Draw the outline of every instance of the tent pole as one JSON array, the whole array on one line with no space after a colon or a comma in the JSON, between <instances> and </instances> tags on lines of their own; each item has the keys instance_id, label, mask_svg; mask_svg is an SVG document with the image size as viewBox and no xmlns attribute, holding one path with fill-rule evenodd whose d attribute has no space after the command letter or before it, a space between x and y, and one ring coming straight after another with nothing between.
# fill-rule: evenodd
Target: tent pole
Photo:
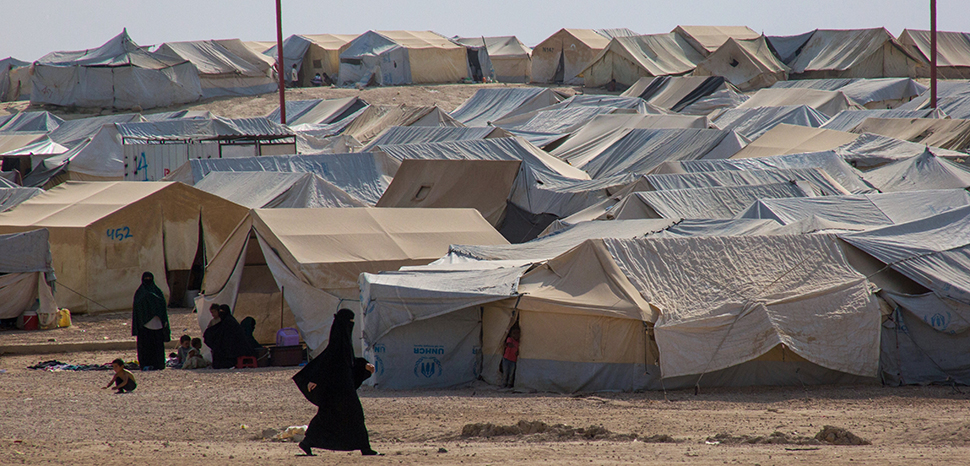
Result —
<instances>
[{"instance_id":1,"label":"tent pole","mask_svg":"<svg viewBox=\"0 0 970 466\"><path fill-rule=\"evenodd\" d=\"M937 36L936 13L936 0L930 0L930 16L931 36L930 85L931 89L930 104L931 108L936 109L937 107Z\"/></svg>"},{"instance_id":2,"label":"tent pole","mask_svg":"<svg viewBox=\"0 0 970 466\"><path fill-rule=\"evenodd\" d=\"M283 54L283 47L281 13L281 0L276 0L277 39L277 61L276 68L279 85L280 115L280 124L287 124L285 105L285 69Z\"/></svg>"}]
</instances>

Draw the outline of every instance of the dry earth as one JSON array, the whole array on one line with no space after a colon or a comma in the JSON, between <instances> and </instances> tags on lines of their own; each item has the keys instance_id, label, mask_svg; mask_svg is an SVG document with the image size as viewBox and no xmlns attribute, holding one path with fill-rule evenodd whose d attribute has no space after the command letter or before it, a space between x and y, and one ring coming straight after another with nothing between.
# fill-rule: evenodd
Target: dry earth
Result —
<instances>
[{"instance_id":1,"label":"dry earth","mask_svg":"<svg viewBox=\"0 0 970 466\"><path fill-rule=\"evenodd\" d=\"M321 451L317 458L298 457L296 444L261 440L262 431L306 424L315 412L289 380L297 368L267 368L243 370L166 371L136 374L140 387L133 393L119 396L101 388L110 378L109 372L50 372L29 370L25 367L50 358L72 363L104 363L116 357L135 358L134 351L0 356L0 464L360 464L664 464L685 462L693 464L904 464L967 464L970 460L970 388L882 386L717 389L705 390L696 396L692 391L570 395L508 392L484 385L439 391L391 391L362 388L360 392L374 447L387 455L376 459L354 453ZM128 339L127 312L89 316L76 316L73 328L34 332L0 331L0 344L60 341ZM841 427L871 442L868 446L840 446L821 444L811 439L826 425ZM170 316L177 333L182 327L195 336L199 333L191 310L173 310Z\"/></svg>"}]
</instances>

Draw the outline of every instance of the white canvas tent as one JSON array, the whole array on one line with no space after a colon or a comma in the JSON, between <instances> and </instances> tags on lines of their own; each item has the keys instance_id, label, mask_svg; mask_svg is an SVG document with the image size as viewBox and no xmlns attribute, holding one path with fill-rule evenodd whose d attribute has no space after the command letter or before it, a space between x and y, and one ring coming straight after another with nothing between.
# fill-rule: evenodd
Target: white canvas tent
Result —
<instances>
[{"instance_id":1,"label":"white canvas tent","mask_svg":"<svg viewBox=\"0 0 970 466\"><path fill-rule=\"evenodd\" d=\"M957 32L937 31L937 71L939 79L970 79L970 34L963 32ZM900 34L898 41L928 63L931 56L931 31L926 30L906 29ZM922 69L918 77L929 77L929 66Z\"/></svg>"},{"instance_id":2,"label":"white canvas tent","mask_svg":"<svg viewBox=\"0 0 970 466\"><path fill-rule=\"evenodd\" d=\"M872 279L883 288L879 295L889 303L892 310L882 329L882 369L884 382L892 385L937 383L966 384L970 381L970 372L965 355L970 347L970 302L968 298L968 267L965 259L970 242L968 217L970 208L964 207L920 220L858 233L843 234L839 237L875 260L876 266L897 276L885 281L886 273L879 273ZM901 281L912 281L907 285L920 290L914 293L906 290Z\"/></svg>"},{"instance_id":3,"label":"white canvas tent","mask_svg":"<svg viewBox=\"0 0 970 466\"><path fill-rule=\"evenodd\" d=\"M358 200L314 173L264 172L212 172L195 184L196 188L251 209L262 208L324 208L365 207L366 204Z\"/></svg>"},{"instance_id":4,"label":"white canvas tent","mask_svg":"<svg viewBox=\"0 0 970 466\"><path fill-rule=\"evenodd\" d=\"M722 76L742 91L748 91L770 86L777 82L786 80L790 69L773 54L763 36L751 39L740 39L730 38L720 46L703 61L698 63L693 72L693 76Z\"/></svg>"},{"instance_id":5,"label":"white canvas tent","mask_svg":"<svg viewBox=\"0 0 970 466\"><path fill-rule=\"evenodd\" d=\"M868 118L850 131L857 133L872 133L918 143L928 146L963 152L970 152L970 120L958 119L911 118Z\"/></svg>"},{"instance_id":6,"label":"white canvas tent","mask_svg":"<svg viewBox=\"0 0 970 466\"><path fill-rule=\"evenodd\" d=\"M785 124L809 127L821 127L829 120L828 116L806 105L794 105L790 106L762 107L728 109L718 115L712 122L715 127L725 130L733 130L749 140L755 140L771 129L780 124Z\"/></svg>"},{"instance_id":7,"label":"white canvas tent","mask_svg":"<svg viewBox=\"0 0 970 466\"><path fill-rule=\"evenodd\" d=\"M852 133L819 128L786 124L782 123L765 132L757 139L748 144L734 154L731 158L736 159L765 157L769 156L806 153L833 150L841 146L855 141L859 136Z\"/></svg>"},{"instance_id":8,"label":"white canvas tent","mask_svg":"<svg viewBox=\"0 0 970 466\"><path fill-rule=\"evenodd\" d=\"M31 104L51 104L61 106L100 107L120 109L145 109L168 106L196 101L202 97L202 89L198 69L187 60L148 52L132 41L125 30L98 48L71 52L53 52L36 61L33 67Z\"/></svg>"},{"instance_id":9,"label":"white canvas tent","mask_svg":"<svg viewBox=\"0 0 970 466\"><path fill-rule=\"evenodd\" d=\"M265 56L256 54L249 49L238 39L214 40L163 43L157 48L155 53L189 61L198 69L203 98L230 96L245 96L258 95L273 92L278 89L278 82L274 79L271 64L264 60Z\"/></svg>"},{"instance_id":10,"label":"white canvas tent","mask_svg":"<svg viewBox=\"0 0 970 466\"><path fill-rule=\"evenodd\" d=\"M697 76L662 76L654 78L642 78L621 94L622 96L639 97L656 107L674 112L690 114L707 114L718 108L728 107L733 108L748 99L722 77L716 76L707 77ZM695 104L698 108L692 109Z\"/></svg>"},{"instance_id":11,"label":"white canvas tent","mask_svg":"<svg viewBox=\"0 0 970 466\"><path fill-rule=\"evenodd\" d=\"M869 109L886 109L895 108L909 101L927 90L927 87L910 78L833 78L831 79L805 79L782 81L774 84L771 88L792 88L811 89L827 91L840 91L853 101Z\"/></svg>"},{"instance_id":12,"label":"white canvas tent","mask_svg":"<svg viewBox=\"0 0 970 466\"><path fill-rule=\"evenodd\" d=\"M521 87L517 88L488 88L480 89L460 106L450 113L451 117L469 127L478 127L489 126L490 122L531 112L559 103L564 99L561 95L549 89L528 87Z\"/></svg>"},{"instance_id":13,"label":"white canvas tent","mask_svg":"<svg viewBox=\"0 0 970 466\"><path fill-rule=\"evenodd\" d=\"M361 316L358 295L357 276L362 273L396 269L402 266L426 264L446 253L452 243L502 244L506 241L473 209L396 209L362 208L355 209L253 209L224 243L207 267L202 295L196 300L200 328L205 329L211 317L206 311L211 303L229 304L238 320L251 315L257 322L255 338L262 342L272 342L280 326L296 326L314 356L326 347L332 317L340 308L347 307ZM361 324L356 331L359 340Z\"/></svg>"},{"instance_id":14,"label":"white canvas tent","mask_svg":"<svg viewBox=\"0 0 970 466\"><path fill-rule=\"evenodd\" d=\"M29 97L30 92L29 67L30 63L22 61L12 57L8 57L4 59L0 59L0 102L13 101L20 100L25 97Z\"/></svg>"},{"instance_id":15,"label":"white canvas tent","mask_svg":"<svg viewBox=\"0 0 970 466\"><path fill-rule=\"evenodd\" d=\"M904 47L884 28L841 30L816 30L788 65L792 68L791 77L795 79L855 78L907 77L920 76L925 65L922 60Z\"/></svg>"},{"instance_id":16,"label":"white canvas tent","mask_svg":"<svg viewBox=\"0 0 970 466\"><path fill-rule=\"evenodd\" d=\"M464 45L480 47L485 46L497 80L504 83L528 83L532 81L532 64L531 49L525 45L514 36L503 36L501 37L480 37L458 38L457 42Z\"/></svg>"},{"instance_id":17,"label":"white canvas tent","mask_svg":"<svg viewBox=\"0 0 970 466\"><path fill-rule=\"evenodd\" d=\"M354 116L344 128L341 134L353 137L362 144L369 144L372 140L391 127L406 126L462 127L464 125L436 106L425 107L393 106L385 106L369 105ZM348 120L352 117L347 117L344 121Z\"/></svg>"},{"instance_id":18,"label":"white canvas tent","mask_svg":"<svg viewBox=\"0 0 970 466\"><path fill-rule=\"evenodd\" d=\"M352 40L347 48L340 53L340 61L339 82L344 85L351 84L369 85L374 84L384 86L394 85L430 83L455 83L466 78L470 78L468 57L465 48L436 33L429 31L369 31Z\"/></svg>"},{"instance_id":19,"label":"white canvas tent","mask_svg":"<svg viewBox=\"0 0 970 466\"><path fill-rule=\"evenodd\" d=\"M561 29L535 46L532 52L532 81L538 83L552 83L579 84L583 81L579 76L583 70L610 42L611 38L591 29Z\"/></svg>"},{"instance_id":20,"label":"white canvas tent","mask_svg":"<svg viewBox=\"0 0 970 466\"><path fill-rule=\"evenodd\" d=\"M675 28L671 33L680 36L706 57L713 53L730 39L743 40L757 39L760 35L753 30L746 26L684 26L682 25Z\"/></svg>"},{"instance_id":21,"label":"white canvas tent","mask_svg":"<svg viewBox=\"0 0 970 466\"><path fill-rule=\"evenodd\" d=\"M759 90L737 108L750 108L807 105L830 117L846 109L856 109L861 110L863 107L849 98L842 91L826 91L810 89L801 89L770 88Z\"/></svg>"},{"instance_id":22,"label":"white canvas tent","mask_svg":"<svg viewBox=\"0 0 970 466\"><path fill-rule=\"evenodd\" d=\"M939 189L970 188L970 169L964 166L953 163L935 155L930 149L926 148L922 154L917 156L891 163L864 173L863 177L871 184L883 192L916 191L920 190Z\"/></svg>"},{"instance_id":23,"label":"white canvas tent","mask_svg":"<svg viewBox=\"0 0 970 466\"><path fill-rule=\"evenodd\" d=\"M639 78L673 75L681 75L691 72L704 57L679 36L672 33L668 34L647 35L624 37L616 37L583 68L580 75L586 87L601 87L613 82L624 87L633 85Z\"/></svg>"}]
</instances>

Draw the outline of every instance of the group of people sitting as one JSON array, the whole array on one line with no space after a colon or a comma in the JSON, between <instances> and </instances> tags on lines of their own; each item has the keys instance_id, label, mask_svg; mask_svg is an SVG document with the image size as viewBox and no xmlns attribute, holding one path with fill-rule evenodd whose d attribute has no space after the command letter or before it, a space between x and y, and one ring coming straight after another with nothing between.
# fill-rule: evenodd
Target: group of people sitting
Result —
<instances>
[{"instance_id":1,"label":"group of people sitting","mask_svg":"<svg viewBox=\"0 0 970 466\"><path fill-rule=\"evenodd\" d=\"M236 366L238 358L244 356L256 357L256 349L262 347L253 337L256 321L251 317L247 317L240 323L234 317L229 306L225 304L212 304L210 311L212 318L203 335L204 344L210 348L212 357L211 364L214 369L232 368ZM186 363L191 361L186 359Z\"/></svg>"}]
</instances>

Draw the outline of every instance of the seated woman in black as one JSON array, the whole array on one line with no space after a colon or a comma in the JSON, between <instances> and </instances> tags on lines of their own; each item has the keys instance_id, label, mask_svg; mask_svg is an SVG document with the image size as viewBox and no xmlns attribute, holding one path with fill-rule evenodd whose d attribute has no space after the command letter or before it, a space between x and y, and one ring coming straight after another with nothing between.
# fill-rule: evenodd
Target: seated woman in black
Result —
<instances>
[{"instance_id":1,"label":"seated woman in black","mask_svg":"<svg viewBox=\"0 0 970 466\"><path fill-rule=\"evenodd\" d=\"M213 304L210 308L213 318L203 336L205 344L212 350L212 368L217 369L230 368L236 365L239 356L255 356L255 352L243 330L231 313L228 305L221 305Z\"/></svg>"}]
</instances>

